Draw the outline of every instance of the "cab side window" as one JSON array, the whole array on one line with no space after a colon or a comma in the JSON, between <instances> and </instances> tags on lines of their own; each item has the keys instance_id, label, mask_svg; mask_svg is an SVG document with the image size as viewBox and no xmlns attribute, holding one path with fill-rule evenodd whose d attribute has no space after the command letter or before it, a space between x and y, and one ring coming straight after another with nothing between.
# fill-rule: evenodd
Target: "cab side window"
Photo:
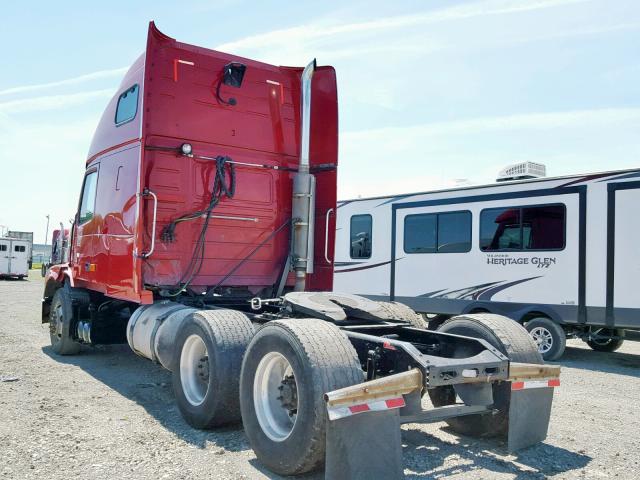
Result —
<instances>
[{"instance_id":1,"label":"cab side window","mask_svg":"<svg viewBox=\"0 0 640 480\"><path fill-rule=\"evenodd\" d=\"M134 85L122 93L119 97L116 110L115 122L116 126L126 123L134 119L136 115L138 106L139 85Z\"/></svg>"},{"instance_id":2,"label":"cab side window","mask_svg":"<svg viewBox=\"0 0 640 480\"><path fill-rule=\"evenodd\" d=\"M78 224L82 224L92 219L95 211L95 202L97 182L97 178L98 174L97 171L93 171L88 174L85 177L83 188L79 214L78 219Z\"/></svg>"}]
</instances>

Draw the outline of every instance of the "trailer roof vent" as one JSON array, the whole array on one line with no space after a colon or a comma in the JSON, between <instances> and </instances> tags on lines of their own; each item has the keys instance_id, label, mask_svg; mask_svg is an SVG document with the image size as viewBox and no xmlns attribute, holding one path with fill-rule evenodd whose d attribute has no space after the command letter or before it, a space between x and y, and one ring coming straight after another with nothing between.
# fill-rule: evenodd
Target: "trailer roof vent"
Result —
<instances>
[{"instance_id":1,"label":"trailer roof vent","mask_svg":"<svg viewBox=\"0 0 640 480\"><path fill-rule=\"evenodd\" d=\"M546 176L546 166L542 164L531 162L524 162L508 166L501 170L496 180L497 182L513 180L541 178Z\"/></svg>"}]
</instances>

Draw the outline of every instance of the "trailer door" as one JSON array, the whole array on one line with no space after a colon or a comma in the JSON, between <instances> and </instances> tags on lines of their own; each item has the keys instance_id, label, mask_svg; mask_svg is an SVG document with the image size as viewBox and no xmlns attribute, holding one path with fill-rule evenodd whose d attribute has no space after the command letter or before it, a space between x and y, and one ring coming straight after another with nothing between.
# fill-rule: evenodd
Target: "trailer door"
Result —
<instances>
[{"instance_id":1,"label":"trailer door","mask_svg":"<svg viewBox=\"0 0 640 480\"><path fill-rule=\"evenodd\" d=\"M613 274L613 316L617 325L622 326L640 326L640 320L637 313L640 308L637 284L640 274L640 256L638 252L638 238L640 234L640 217L637 211L640 200L640 185L635 188L621 189L615 191L615 229L612 254L614 267Z\"/></svg>"},{"instance_id":2,"label":"trailer door","mask_svg":"<svg viewBox=\"0 0 640 480\"><path fill-rule=\"evenodd\" d=\"M9 263L11 254L10 247L11 242L6 239L0 239L0 275L5 275L9 273Z\"/></svg>"},{"instance_id":3,"label":"trailer door","mask_svg":"<svg viewBox=\"0 0 640 480\"><path fill-rule=\"evenodd\" d=\"M11 251L9 269L9 274L17 276L26 276L28 273L29 247L29 242L20 240L13 240L10 247Z\"/></svg>"}]
</instances>

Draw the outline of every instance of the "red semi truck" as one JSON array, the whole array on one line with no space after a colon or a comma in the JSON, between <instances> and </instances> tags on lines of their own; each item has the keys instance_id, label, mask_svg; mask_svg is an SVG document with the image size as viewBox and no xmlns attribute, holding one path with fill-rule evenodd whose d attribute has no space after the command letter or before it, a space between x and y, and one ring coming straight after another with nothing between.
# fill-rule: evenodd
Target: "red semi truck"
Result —
<instances>
[{"instance_id":1,"label":"red semi truck","mask_svg":"<svg viewBox=\"0 0 640 480\"><path fill-rule=\"evenodd\" d=\"M80 198L69 242L68 262L52 265L46 275L41 318L50 325L51 349L60 356L79 353L81 346L125 342L138 354L171 370L176 401L185 420L195 428L210 428L242 420L247 436L260 461L279 474L299 474L323 464L327 423L371 409L399 409L401 421L448 421L455 430L469 434L508 435L510 448L524 447L545 438L557 368L546 367L526 331L516 323L495 315L469 315L448 320L438 331L427 331L421 317L404 305L332 293L338 151L338 111L335 69L310 63L306 68L278 67L182 43L163 34L151 22L145 52L132 65L101 118L90 147ZM527 411L513 397L527 385L539 387ZM435 408L423 412L420 401L427 392Z\"/></svg>"}]
</instances>

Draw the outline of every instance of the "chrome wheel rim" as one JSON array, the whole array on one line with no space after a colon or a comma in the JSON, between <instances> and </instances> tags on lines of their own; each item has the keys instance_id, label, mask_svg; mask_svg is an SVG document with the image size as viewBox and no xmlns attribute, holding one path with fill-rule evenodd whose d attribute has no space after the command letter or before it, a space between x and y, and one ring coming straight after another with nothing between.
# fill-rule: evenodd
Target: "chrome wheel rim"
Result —
<instances>
[{"instance_id":1,"label":"chrome wheel rim","mask_svg":"<svg viewBox=\"0 0 640 480\"><path fill-rule=\"evenodd\" d=\"M293 430L297 417L298 398L294 372L288 360L281 354L277 352L270 352L261 359L256 371L253 388L254 406L257 418L263 432L273 441L281 442L287 439Z\"/></svg>"},{"instance_id":2,"label":"chrome wheel rim","mask_svg":"<svg viewBox=\"0 0 640 480\"><path fill-rule=\"evenodd\" d=\"M543 327L534 327L530 332L531 336L537 344L539 353L543 354L548 352L553 346L553 337L550 331Z\"/></svg>"},{"instance_id":3,"label":"chrome wheel rim","mask_svg":"<svg viewBox=\"0 0 640 480\"><path fill-rule=\"evenodd\" d=\"M200 336L195 334L190 336L185 340L180 357L180 378L183 392L186 399L191 405L196 406L201 405L204 401L208 391L209 381L209 360L206 345Z\"/></svg>"},{"instance_id":4,"label":"chrome wheel rim","mask_svg":"<svg viewBox=\"0 0 640 480\"><path fill-rule=\"evenodd\" d=\"M52 310L52 313L49 324L51 340L54 344L58 342L62 339L63 329L63 320L62 305L57 303Z\"/></svg>"}]
</instances>

